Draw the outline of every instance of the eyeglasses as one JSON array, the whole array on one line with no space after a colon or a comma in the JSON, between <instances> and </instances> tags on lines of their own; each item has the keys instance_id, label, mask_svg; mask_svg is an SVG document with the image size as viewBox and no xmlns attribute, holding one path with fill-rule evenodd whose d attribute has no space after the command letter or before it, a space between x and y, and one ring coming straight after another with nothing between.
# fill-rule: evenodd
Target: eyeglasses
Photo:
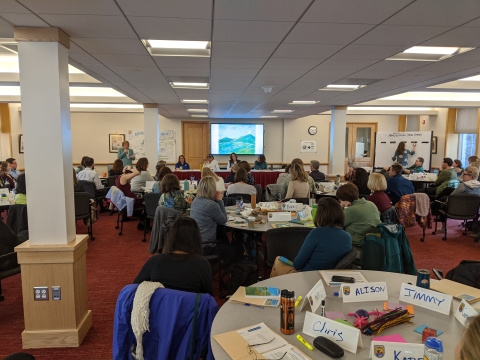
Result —
<instances>
[{"instance_id":1,"label":"eyeglasses","mask_svg":"<svg viewBox=\"0 0 480 360\"><path fill-rule=\"evenodd\" d=\"M257 354L253 349L249 349L249 353L250 357L254 360L258 360ZM279 359L279 360L284 358L287 353L288 352L284 352L284 353L281 357L275 358L269 357L269 359Z\"/></svg>"},{"instance_id":2,"label":"eyeglasses","mask_svg":"<svg viewBox=\"0 0 480 360\"><path fill-rule=\"evenodd\" d=\"M253 360L257 360L257 354L253 348L254 346L258 346L268 344L274 341L275 339L275 337L269 341L262 343L253 344L249 344L247 347L247 350L250 356ZM283 359L283 357L288 353L286 352L285 352L282 357L278 358L279 359Z\"/></svg>"},{"instance_id":3,"label":"eyeglasses","mask_svg":"<svg viewBox=\"0 0 480 360\"><path fill-rule=\"evenodd\" d=\"M462 176L467 175L468 176L472 176L472 174L464 172L462 175Z\"/></svg>"}]
</instances>

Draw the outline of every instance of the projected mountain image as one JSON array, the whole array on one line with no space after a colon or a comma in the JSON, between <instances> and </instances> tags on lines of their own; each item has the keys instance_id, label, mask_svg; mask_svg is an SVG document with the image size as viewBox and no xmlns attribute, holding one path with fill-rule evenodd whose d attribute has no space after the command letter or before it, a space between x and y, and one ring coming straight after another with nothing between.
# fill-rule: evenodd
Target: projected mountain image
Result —
<instances>
[{"instance_id":1,"label":"projected mountain image","mask_svg":"<svg viewBox=\"0 0 480 360\"><path fill-rule=\"evenodd\" d=\"M224 137L219 140L219 149L221 154L227 154L233 152L239 154L255 154L255 145L256 139L254 135L248 134L235 139L228 137Z\"/></svg>"}]
</instances>

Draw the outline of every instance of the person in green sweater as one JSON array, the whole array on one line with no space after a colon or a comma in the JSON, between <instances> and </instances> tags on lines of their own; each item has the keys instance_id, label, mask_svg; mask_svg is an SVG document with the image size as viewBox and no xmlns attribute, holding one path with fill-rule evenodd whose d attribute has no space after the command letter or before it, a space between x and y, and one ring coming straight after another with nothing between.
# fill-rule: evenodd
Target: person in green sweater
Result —
<instances>
[{"instance_id":1,"label":"person in green sweater","mask_svg":"<svg viewBox=\"0 0 480 360\"><path fill-rule=\"evenodd\" d=\"M133 160L135 160L135 156L133 150L129 148L130 145L128 141L123 141L122 144L122 148L118 149L118 150L117 158L123 161L122 162L124 167L128 165L131 166L133 165Z\"/></svg>"},{"instance_id":2,"label":"person in green sweater","mask_svg":"<svg viewBox=\"0 0 480 360\"><path fill-rule=\"evenodd\" d=\"M452 166L453 162L452 158L443 158L443 161L441 165L442 170L439 174L436 180L431 187L425 189L425 191L428 195L432 195L439 196L445 189L450 188L455 189L458 185L457 174ZM442 195L448 196L448 193Z\"/></svg>"},{"instance_id":3,"label":"person in green sweater","mask_svg":"<svg viewBox=\"0 0 480 360\"><path fill-rule=\"evenodd\" d=\"M352 236L352 245L358 248L360 247L360 243L366 234L368 232L372 231L377 225L381 223L380 214L375 204L364 199L359 199L359 192L357 186L351 183L348 183L339 187L336 193L336 197L339 199L341 207L345 208L344 213L345 214L344 229Z\"/></svg>"}]
</instances>

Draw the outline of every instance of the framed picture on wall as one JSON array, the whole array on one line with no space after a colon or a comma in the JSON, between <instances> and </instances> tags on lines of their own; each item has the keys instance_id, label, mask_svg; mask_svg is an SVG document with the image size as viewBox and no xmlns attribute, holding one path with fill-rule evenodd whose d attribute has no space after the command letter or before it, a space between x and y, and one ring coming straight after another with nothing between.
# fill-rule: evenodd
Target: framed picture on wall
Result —
<instances>
[{"instance_id":1,"label":"framed picture on wall","mask_svg":"<svg viewBox=\"0 0 480 360\"><path fill-rule=\"evenodd\" d=\"M109 134L109 152L112 153L117 153L118 151L118 149L122 148L122 142L125 141L125 134Z\"/></svg>"},{"instance_id":2,"label":"framed picture on wall","mask_svg":"<svg viewBox=\"0 0 480 360\"><path fill-rule=\"evenodd\" d=\"M20 134L19 137L19 153L24 153L24 149L23 134Z\"/></svg>"},{"instance_id":3,"label":"framed picture on wall","mask_svg":"<svg viewBox=\"0 0 480 360\"><path fill-rule=\"evenodd\" d=\"M432 139L432 154L437 154L437 136L433 136Z\"/></svg>"}]
</instances>

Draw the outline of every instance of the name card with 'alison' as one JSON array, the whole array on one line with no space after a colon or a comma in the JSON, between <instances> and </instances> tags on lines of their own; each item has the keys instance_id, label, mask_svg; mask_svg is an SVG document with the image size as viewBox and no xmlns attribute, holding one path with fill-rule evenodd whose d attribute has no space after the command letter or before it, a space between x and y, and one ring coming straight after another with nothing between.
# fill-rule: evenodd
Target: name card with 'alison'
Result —
<instances>
[{"instance_id":1,"label":"name card with 'alison'","mask_svg":"<svg viewBox=\"0 0 480 360\"><path fill-rule=\"evenodd\" d=\"M403 282L401 286L399 300L428 309L434 311L447 315L449 315L453 298L452 296L438 292L411 285L404 283Z\"/></svg>"},{"instance_id":2,"label":"name card with 'alison'","mask_svg":"<svg viewBox=\"0 0 480 360\"><path fill-rule=\"evenodd\" d=\"M368 283L352 283L354 284L346 283L342 283L340 290L340 293L343 299L343 303L358 302L373 301L377 301L388 300L387 286L385 282L370 282Z\"/></svg>"}]
</instances>

